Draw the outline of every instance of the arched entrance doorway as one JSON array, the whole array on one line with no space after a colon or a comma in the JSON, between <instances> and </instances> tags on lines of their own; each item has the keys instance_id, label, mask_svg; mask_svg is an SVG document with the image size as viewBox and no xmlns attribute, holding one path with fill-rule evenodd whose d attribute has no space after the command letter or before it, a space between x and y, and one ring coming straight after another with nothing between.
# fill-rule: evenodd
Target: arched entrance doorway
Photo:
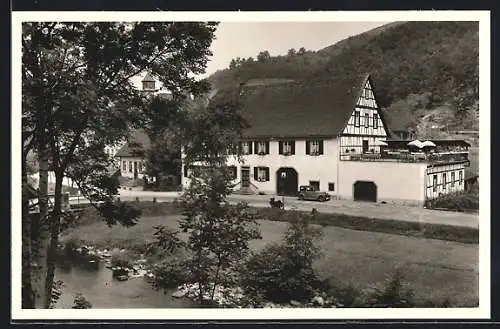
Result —
<instances>
[{"instance_id":1,"label":"arched entrance doorway","mask_svg":"<svg viewBox=\"0 0 500 329\"><path fill-rule=\"evenodd\" d=\"M292 196L296 196L298 191L298 175L297 171L293 168L287 167L283 167L278 169L276 173L277 181L277 189L278 195Z\"/></svg>"},{"instance_id":2,"label":"arched entrance doorway","mask_svg":"<svg viewBox=\"0 0 500 329\"><path fill-rule=\"evenodd\" d=\"M353 186L354 192L353 190L354 201L366 201L377 202L377 187L375 183L371 181L356 181Z\"/></svg>"}]
</instances>

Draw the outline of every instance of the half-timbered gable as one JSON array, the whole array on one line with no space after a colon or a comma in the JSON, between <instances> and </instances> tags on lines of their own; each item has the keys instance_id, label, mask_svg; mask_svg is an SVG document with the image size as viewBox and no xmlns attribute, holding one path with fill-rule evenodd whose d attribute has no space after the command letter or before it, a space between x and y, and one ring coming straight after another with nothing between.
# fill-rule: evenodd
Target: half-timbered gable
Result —
<instances>
[{"instance_id":1,"label":"half-timbered gable","mask_svg":"<svg viewBox=\"0 0 500 329\"><path fill-rule=\"evenodd\" d=\"M366 76L364 80L355 104L345 126L340 136L340 155L341 159L348 159L352 154L373 153L380 153L380 147L377 143L378 140L385 140L388 136L388 131L383 119L383 115L378 105L372 85L370 77Z\"/></svg>"}]
</instances>

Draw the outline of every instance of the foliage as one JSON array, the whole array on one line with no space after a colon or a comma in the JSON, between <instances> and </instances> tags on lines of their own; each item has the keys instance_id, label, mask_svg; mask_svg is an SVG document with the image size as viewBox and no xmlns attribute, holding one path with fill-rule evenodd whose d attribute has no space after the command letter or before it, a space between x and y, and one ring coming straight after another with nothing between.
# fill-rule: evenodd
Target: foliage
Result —
<instances>
[{"instance_id":1,"label":"foliage","mask_svg":"<svg viewBox=\"0 0 500 329\"><path fill-rule=\"evenodd\" d=\"M54 308L61 296L64 288L64 282L60 280L56 280L58 281L54 281L52 287L52 291L50 307L48 308Z\"/></svg>"},{"instance_id":2,"label":"foliage","mask_svg":"<svg viewBox=\"0 0 500 329\"><path fill-rule=\"evenodd\" d=\"M380 232L408 236L459 242L469 244L479 244L479 238L478 230L476 228L464 227L427 223L418 223L395 219L386 219L382 220L375 218L348 215L342 214L318 213L311 223L323 226L332 226L364 231ZM258 219L288 222L294 220L294 216L300 216L307 213L303 211L282 211L278 209L268 208L255 209Z\"/></svg>"},{"instance_id":3,"label":"foliage","mask_svg":"<svg viewBox=\"0 0 500 329\"><path fill-rule=\"evenodd\" d=\"M112 253L110 262L112 266L117 267L127 268L128 267L132 264L133 260L133 259L130 253L126 251L114 250Z\"/></svg>"},{"instance_id":4,"label":"foliage","mask_svg":"<svg viewBox=\"0 0 500 329\"><path fill-rule=\"evenodd\" d=\"M159 95L151 99L146 108L148 120L148 126L146 130L149 136L152 145L146 152L146 174L151 177L155 177L158 187L162 175L172 175L179 176L181 172L181 145L183 138L182 134L186 126L188 111L183 107L186 107L187 100L169 99Z\"/></svg>"},{"instance_id":5,"label":"foliage","mask_svg":"<svg viewBox=\"0 0 500 329\"><path fill-rule=\"evenodd\" d=\"M368 288L362 291L360 296L353 302L352 307L386 307L401 308L414 307L414 294L412 290L405 287L402 281L401 272L397 271L392 276L383 283L370 288Z\"/></svg>"},{"instance_id":6,"label":"foliage","mask_svg":"<svg viewBox=\"0 0 500 329\"><path fill-rule=\"evenodd\" d=\"M433 199L426 200L425 206L430 209L437 208L442 208L451 210L462 211L479 210L479 194L477 189L472 189L474 190L456 192L443 195Z\"/></svg>"},{"instance_id":7,"label":"foliage","mask_svg":"<svg viewBox=\"0 0 500 329\"><path fill-rule=\"evenodd\" d=\"M314 241L322 235L320 229L311 227L308 223L310 218L305 216L296 218L290 225L284 236L284 244L273 244L266 247L260 252L250 257L241 273L241 283L246 293L256 299L263 299L275 302L287 302L291 300L301 301L313 297L316 290L321 287L321 283L312 266L313 262L321 255L318 248L314 246Z\"/></svg>"},{"instance_id":8,"label":"foliage","mask_svg":"<svg viewBox=\"0 0 500 329\"><path fill-rule=\"evenodd\" d=\"M145 96L132 85L130 78L144 71L149 71L160 79L164 87L172 91L174 97L183 98L186 91L197 95L208 89L205 81L197 82L193 76L204 72L211 42L214 37L216 23L174 22L42 22L29 22L22 25L22 128L23 166L26 170L27 155L31 152L37 154L40 166L40 178L45 177L49 166L56 174L55 205L49 219L46 213L45 188L40 188L41 214L42 220L47 220L50 231L50 245L47 252L47 276L45 292L52 283L54 270L51 259L57 245L61 208L61 189L63 176L68 176L77 184L83 195L88 198L110 225L118 222L127 225L133 225L139 213L120 202L114 202L113 197L117 192L118 182L111 177L108 168L112 160L104 151L104 146L113 144L127 137L131 129L142 127L146 120L142 109L145 103ZM32 291L33 285L28 284L30 274L29 257L34 257L33 251L43 249L36 247L30 250L27 243L23 257L24 274L23 284L25 291ZM36 293L25 292L24 296L39 296L46 308L49 304L49 295L40 291ZM24 235L36 237L38 232L29 232L29 221L24 220L25 225ZM40 303L31 300L25 302L28 308ZM27 202L23 206L23 214L27 213ZM23 185L27 176L23 172ZM39 185L44 186L46 178Z\"/></svg>"},{"instance_id":9,"label":"foliage","mask_svg":"<svg viewBox=\"0 0 500 329\"><path fill-rule=\"evenodd\" d=\"M81 293L77 293L74 298L74 305L71 307L74 309L88 309L92 308L92 304L87 300L86 299Z\"/></svg>"},{"instance_id":10,"label":"foliage","mask_svg":"<svg viewBox=\"0 0 500 329\"><path fill-rule=\"evenodd\" d=\"M227 200L227 196L232 192L233 185L229 170L226 165L228 145L235 145L246 123L238 112L238 99L232 99L225 103L216 105L210 102L207 107L190 112L184 138L185 160L187 167L196 162L201 164L200 170L196 170L189 176L190 184L183 194L181 200L184 215L179 221L180 230L187 235L187 241L177 238L177 232L173 232L162 227L157 227L155 235L157 246L167 253L171 253L180 248L186 251L185 257L174 268L167 263L156 271L161 274L155 284L157 288L166 288L181 277L185 284L197 284L196 300L200 304L213 300L217 287L221 286L226 287L234 284L232 275L227 275L248 252L250 240L261 238L254 216L247 204L241 203L232 207Z\"/></svg>"}]
</instances>

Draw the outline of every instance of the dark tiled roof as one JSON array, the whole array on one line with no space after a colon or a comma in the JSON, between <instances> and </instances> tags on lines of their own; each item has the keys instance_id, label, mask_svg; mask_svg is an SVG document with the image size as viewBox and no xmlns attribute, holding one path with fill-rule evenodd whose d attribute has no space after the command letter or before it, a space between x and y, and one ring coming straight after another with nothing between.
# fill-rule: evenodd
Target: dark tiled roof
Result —
<instances>
[{"instance_id":1,"label":"dark tiled roof","mask_svg":"<svg viewBox=\"0 0 500 329\"><path fill-rule=\"evenodd\" d=\"M151 146L151 142L149 138L145 131L140 130L136 130L132 135L124 146L116 153L115 157L127 157L142 156L142 152L143 152Z\"/></svg>"},{"instance_id":2,"label":"dark tiled roof","mask_svg":"<svg viewBox=\"0 0 500 329\"><path fill-rule=\"evenodd\" d=\"M144 78L143 77L142 82L156 82L152 75L148 72Z\"/></svg>"},{"instance_id":3,"label":"dark tiled roof","mask_svg":"<svg viewBox=\"0 0 500 329\"><path fill-rule=\"evenodd\" d=\"M244 133L245 137L254 138L304 137L311 136L336 136L340 134L345 126L355 106L356 101L369 75L365 74L334 79L293 82L253 87L243 86L239 97L242 104L241 112L251 126ZM237 96L237 91L233 89L220 92L212 99L217 102Z\"/></svg>"}]
</instances>

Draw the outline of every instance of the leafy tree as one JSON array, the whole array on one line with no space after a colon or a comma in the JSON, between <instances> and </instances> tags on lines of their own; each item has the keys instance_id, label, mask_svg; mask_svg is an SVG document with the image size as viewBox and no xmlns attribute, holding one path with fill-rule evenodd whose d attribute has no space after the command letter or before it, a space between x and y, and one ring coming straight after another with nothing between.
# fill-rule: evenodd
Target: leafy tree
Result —
<instances>
[{"instance_id":1,"label":"leafy tree","mask_svg":"<svg viewBox=\"0 0 500 329\"><path fill-rule=\"evenodd\" d=\"M266 301L281 302L288 302L292 300L305 300L311 298L316 290L321 287L321 283L312 265L315 260L321 256L320 250L314 245L315 240L321 237L322 233L320 229L311 227L309 223L314 217L314 213L309 216L299 217L294 217L283 237L283 243L267 245L260 253L252 255L241 269L241 283L246 293L254 300L261 303Z\"/></svg>"},{"instance_id":2,"label":"leafy tree","mask_svg":"<svg viewBox=\"0 0 500 329\"><path fill-rule=\"evenodd\" d=\"M231 59L229 67L229 69L235 69L237 67L237 63L235 59Z\"/></svg>"},{"instance_id":3,"label":"leafy tree","mask_svg":"<svg viewBox=\"0 0 500 329\"><path fill-rule=\"evenodd\" d=\"M27 194L23 194L23 308L49 308L54 275L54 257L59 235L62 197L61 193L63 176L67 176L77 183L81 191L101 213L110 225L119 222L124 225L134 225L139 212L115 201L113 197L117 192L118 182L109 175L107 167L111 160L104 152L104 146L115 142L127 136L131 128L141 127L144 123L143 109L145 98L131 83L130 78L146 70L159 77L164 86L180 98L186 90L197 94L207 89L206 83L197 83L191 75L204 72L216 23L91 22L69 23L48 22L40 23L23 23L22 42L23 132L22 136L23 192L27 182L26 156L31 150L38 155L40 176L39 191L39 216L29 216ZM54 208L49 212L47 200L47 173L50 168L56 174Z\"/></svg>"},{"instance_id":4,"label":"leafy tree","mask_svg":"<svg viewBox=\"0 0 500 329\"><path fill-rule=\"evenodd\" d=\"M289 49L287 55L290 56L294 56L296 54L296 50L294 48L290 48L292 49Z\"/></svg>"},{"instance_id":5,"label":"leafy tree","mask_svg":"<svg viewBox=\"0 0 500 329\"><path fill-rule=\"evenodd\" d=\"M265 62L270 60L271 58L270 54L266 49L265 51L261 51L257 56L257 61L260 62Z\"/></svg>"},{"instance_id":6,"label":"leafy tree","mask_svg":"<svg viewBox=\"0 0 500 329\"><path fill-rule=\"evenodd\" d=\"M303 47L301 47L298 51L297 55L298 53L298 55L302 55L306 53L307 52L305 48Z\"/></svg>"},{"instance_id":7,"label":"leafy tree","mask_svg":"<svg viewBox=\"0 0 500 329\"><path fill-rule=\"evenodd\" d=\"M222 286L227 287L235 284L234 278L231 274L249 249L249 241L260 237L255 219L247 204L241 203L233 207L226 199L234 187L230 173L226 165L228 145L236 145L237 137L241 135L242 128L246 127L244 120L236 113L237 103L232 100L225 103L212 102L206 110L196 111L191 120L185 147L185 160L188 165L196 162L204 166L190 175L191 182L181 198L184 210L183 216L179 221L179 226L182 231L188 234L187 241L183 242L177 237L177 233L158 227L156 233L158 245L169 252L183 248L188 254L173 262L165 263L157 268L157 279L154 285L158 288L168 288L175 284L190 283L197 285L196 300L202 305L206 300L213 301L217 287Z\"/></svg>"},{"instance_id":8,"label":"leafy tree","mask_svg":"<svg viewBox=\"0 0 500 329\"><path fill-rule=\"evenodd\" d=\"M159 95L153 98L146 108L146 114L147 120L146 127L146 131L151 141L151 147L145 151L146 163L146 174L151 177L155 177L157 185L160 183L160 178L165 175L172 175L179 176L181 172L181 143L183 139L182 133L186 126L187 122L187 112L186 107L189 106L189 100L181 100Z\"/></svg>"}]
</instances>

